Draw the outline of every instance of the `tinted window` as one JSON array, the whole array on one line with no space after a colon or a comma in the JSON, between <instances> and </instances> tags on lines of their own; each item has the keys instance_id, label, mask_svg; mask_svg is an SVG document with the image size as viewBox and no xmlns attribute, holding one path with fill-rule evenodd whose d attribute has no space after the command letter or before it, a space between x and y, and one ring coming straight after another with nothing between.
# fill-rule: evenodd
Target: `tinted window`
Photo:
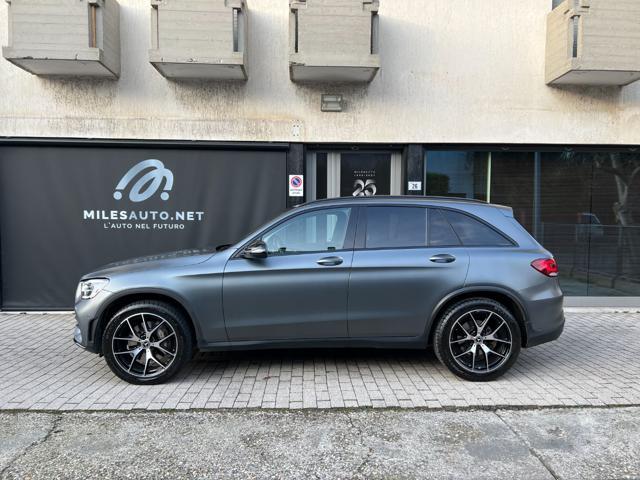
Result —
<instances>
[{"instance_id":1,"label":"tinted window","mask_svg":"<svg viewBox=\"0 0 640 480\"><path fill-rule=\"evenodd\" d=\"M429 212L429 246L455 246L460 245L460 241L449 223L444 217L440 210L432 209Z\"/></svg>"},{"instance_id":2,"label":"tinted window","mask_svg":"<svg viewBox=\"0 0 640 480\"><path fill-rule=\"evenodd\" d=\"M488 226L477 220L467 215L457 212L449 210L442 210L444 215L451 225L463 244L467 246L508 246L512 245L510 241L500 234Z\"/></svg>"},{"instance_id":3,"label":"tinted window","mask_svg":"<svg viewBox=\"0 0 640 480\"><path fill-rule=\"evenodd\" d=\"M365 244L366 248L422 247L426 246L426 209L419 207L367 207L366 212L366 237Z\"/></svg>"},{"instance_id":4,"label":"tinted window","mask_svg":"<svg viewBox=\"0 0 640 480\"><path fill-rule=\"evenodd\" d=\"M340 250L345 248L345 243L351 210L350 208L338 208L311 212L297 216L276 227L263 236L262 240L266 243L269 254L274 255L281 255L291 253L301 253Z\"/></svg>"}]
</instances>

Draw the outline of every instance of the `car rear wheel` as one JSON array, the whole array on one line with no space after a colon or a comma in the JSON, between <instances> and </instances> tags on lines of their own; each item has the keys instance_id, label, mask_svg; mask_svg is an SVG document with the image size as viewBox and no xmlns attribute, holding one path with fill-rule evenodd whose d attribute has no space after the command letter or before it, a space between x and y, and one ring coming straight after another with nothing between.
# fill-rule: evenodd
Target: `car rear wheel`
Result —
<instances>
[{"instance_id":1,"label":"car rear wheel","mask_svg":"<svg viewBox=\"0 0 640 480\"><path fill-rule=\"evenodd\" d=\"M156 384L165 382L179 371L192 356L193 342L188 322L182 313L170 305L162 302L152 301L140 301L131 304L118 311L108 322L102 338L102 350L109 367L117 376L128 382L138 384Z\"/></svg>"},{"instance_id":2,"label":"car rear wheel","mask_svg":"<svg viewBox=\"0 0 640 480\"><path fill-rule=\"evenodd\" d=\"M452 373L464 379L472 381L486 381L495 379L503 375L516 361L521 348L521 333L519 325L512 313L502 303L486 298L472 298L457 303L445 311L439 319L433 341L434 349L437 357Z\"/></svg>"}]
</instances>

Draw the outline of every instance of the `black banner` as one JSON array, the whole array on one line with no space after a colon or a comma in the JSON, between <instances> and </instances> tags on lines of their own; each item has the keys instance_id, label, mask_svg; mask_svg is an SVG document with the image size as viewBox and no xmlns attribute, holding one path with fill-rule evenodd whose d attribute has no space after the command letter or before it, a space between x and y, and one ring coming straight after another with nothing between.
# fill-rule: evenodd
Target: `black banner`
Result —
<instances>
[{"instance_id":1,"label":"black banner","mask_svg":"<svg viewBox=\"0 0 640 480\"><path fill-rule=\"evenodd\" d=\"M360 154L342 153L341 160L340 192L341 196L365 196L386 195L390 195L390 185L391 163L389 154Z\"/></svg>"},{"instance_id":2,"label":"black banner","mask_svg":"<svg viewBox=\"0 0 640 480\"><path fill-rule=\"evenodd\" d=\"M162 148L10 146L0 148L0 264L2 279L2 308L7 309L66 309L72 307L75 287L80 276L104 264L123 259L175 250L233 243L251 230L286 209L286 151L250 151Z\"/></svg>"}]
</instances>

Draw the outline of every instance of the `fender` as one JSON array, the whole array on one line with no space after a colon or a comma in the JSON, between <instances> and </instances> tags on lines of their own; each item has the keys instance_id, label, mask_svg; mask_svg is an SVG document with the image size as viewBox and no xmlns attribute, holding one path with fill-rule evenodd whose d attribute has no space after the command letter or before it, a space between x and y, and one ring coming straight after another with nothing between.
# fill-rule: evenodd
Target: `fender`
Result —
<instances>
[{"instance_id":1,"label":"fender","mask_svg":"<svg viewBox=\"0 0 640 480\"><path fill-rule=\"evenodd\" d=\"M140 288L128 289L120 292L114 293L107 303L106 301L97 312L91 330L91 335L96 345L96 331L105 311L113 305L118 300L128 296L149 294L160 295L170 298L181 306L189 315L191 324L196 332L196 343L202 336L199 323L196 319L195 315L185 299L175 291L159 288L149 287L151 288Z\"/></svg>"},{"instance_id":2,"label":"fender","mask_svg":"<svg viewBox=\"0 0 640 480\"><path fill-rule=\"evenodd\" d=\"M425 330L425 338L428 339L432 329L433 324L444 305L457 296L477 292L493 292L501 294L511 299L518 308L526 331L528 324L528 314L526 309L516 292L506 288L493 285L471 285L452 291L439 301L435 308L432 312Z\"/></svg>"}]
</instances>

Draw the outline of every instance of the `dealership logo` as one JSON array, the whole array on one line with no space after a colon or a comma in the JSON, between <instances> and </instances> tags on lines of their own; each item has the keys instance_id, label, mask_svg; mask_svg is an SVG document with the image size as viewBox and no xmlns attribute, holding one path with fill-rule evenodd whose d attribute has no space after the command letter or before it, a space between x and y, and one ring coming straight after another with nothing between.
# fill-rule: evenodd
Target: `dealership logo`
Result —
<instances>
[{"instance_id":1,"label":"dealership logo","mask_svg":"<svg viewBox=\"0 0 640 480\"><path fill-rule=\"evenodd\" d=\"M184 230L189 225L193 225L203 221L205 216L205 211L187 210L170 210L124 209L95 208L83 210L83 220L87 222L101 222L103 230L135 230L139 231L152 230ZM160 198L164 201L168 201L173 185L174 176L172 171L164 166L160 160L154 159L147 159L138 163L128 170L118 183L112 196L117 201L122 200L124 195L128 194L129 201L137 203L142 202L159 193Z\"/></svg>"},{"instance_id":2,"label":"dealership logo","mask_svg":"<svg viewBox=\"0 0 640 480\"><path fill-rule=\"evenodd\" d=\"M354 197L361 196L374 196L377 190L375 180L371 179L366 179L366 181L361 179L357 179L354 183L354 190L352 194Z\"/></svg>"},{"instance_id":3,"label":"dealership logo","mask_svg":"<svg viewBox=\"0 0 640 480\"><path fill-rule=\"evenodd\" d=\"M173 174L160 160L154 159L148 159L138 163L129 170L121 179L116 186L116 190L113 195L116 200L120 200L123 196L123 192L131 182L138 178L129 191L129 200L133 202L141 202L147 200L158 192L164 182L160 198L164 201L169 200L169 193L173 186ZM145 171L147 172L140 176Z\"/></svg>"}]
</instances>

